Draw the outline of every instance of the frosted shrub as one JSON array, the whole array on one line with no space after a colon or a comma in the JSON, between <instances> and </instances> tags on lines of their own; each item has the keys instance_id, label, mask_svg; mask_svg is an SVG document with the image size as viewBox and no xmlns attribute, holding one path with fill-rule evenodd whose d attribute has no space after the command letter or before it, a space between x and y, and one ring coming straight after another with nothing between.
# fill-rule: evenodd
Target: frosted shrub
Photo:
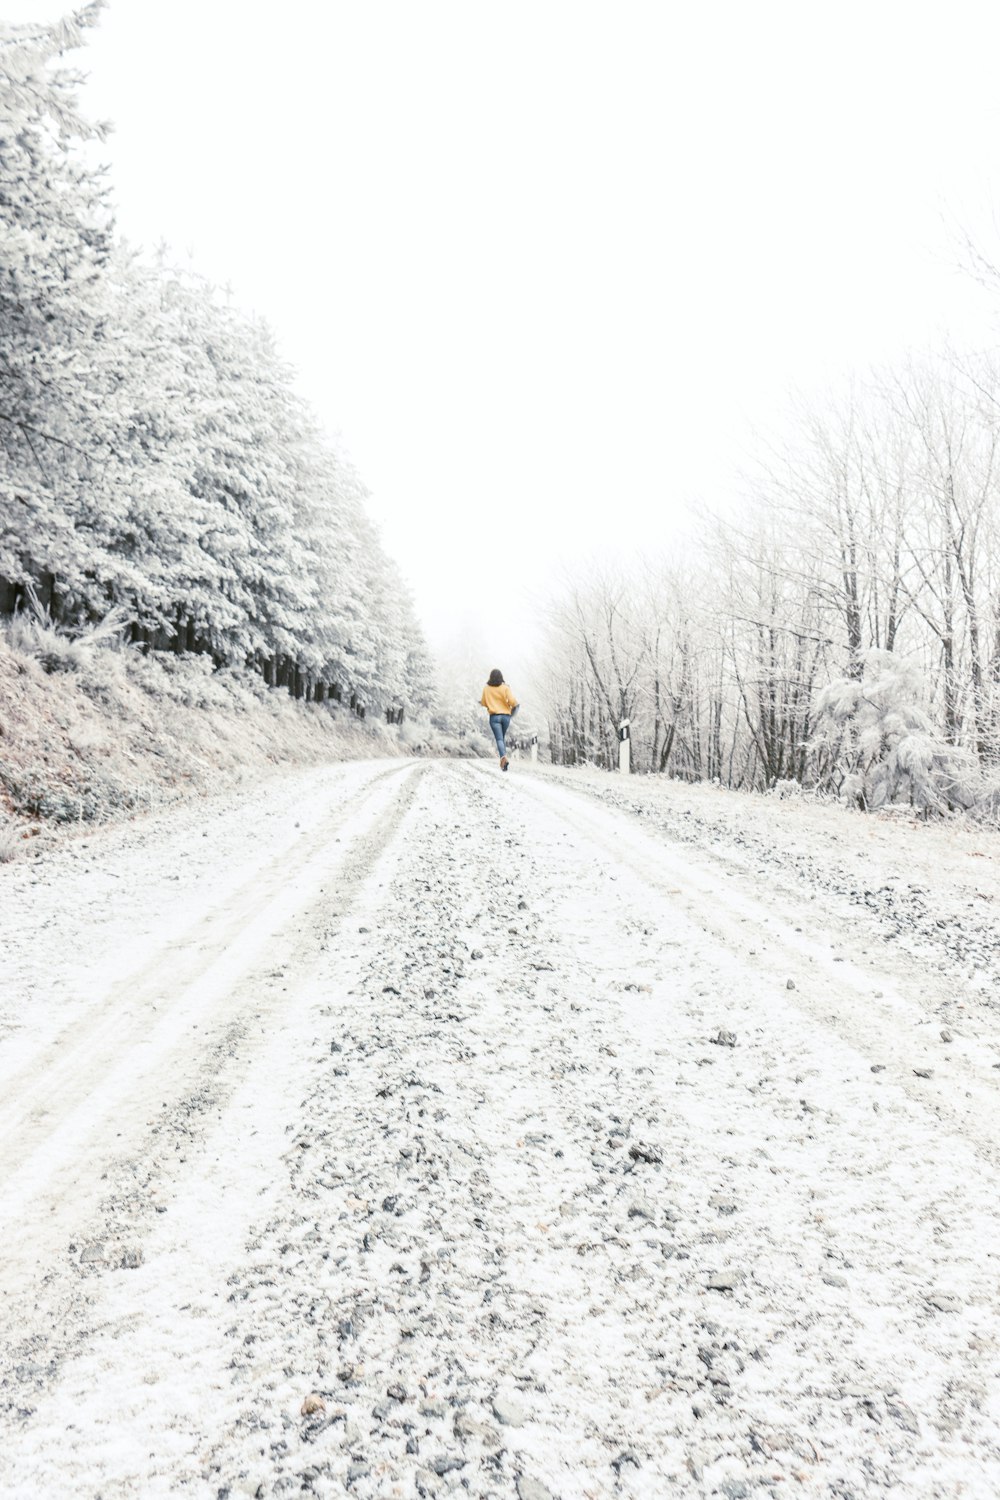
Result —
<instances>
[{"instance_id":1,"label":"frosted shrub","mask_svg":"<svg viewBox=\"0 0 1000 1500\"><path fill-rule=\"evenodd\" d=\"M60 824L100 822L111 816L129 813L141 804L141 794L134 784L109 771L89 769L78 779L71 783L50 766L34 763L17 768L0 766L0 784L14 813L24 818Z\"/></svg>"},{"instance_id":2,"label":"frosted shrub","mask_svg":"<svg viewBox=\"0 0 1000 1500\"><path fill-rule=\"evenodd\" d=\"M973 811L980 820L995 826L1000 825L1000 769L995 768L983 775L979 797Z\"/></svg>"},{"instance_id":3,"label":"frosted shrub","mask_svg":"<svg viewBox=\"0 0 1000 1500\"><path fill-rule=\"evenodd\" d=\"M928 814L972 807L980 790L976 760L967 752L944 741L921 704L921 680L916 669L892 653L874 649L865 656L861 677L836 679L817 694L815 746L824 764L823 781L844 799L867 811L902 803Z\"/></svg>"},{"instance_id":4,"label":"frosted shrub","mask_svg":"<svg viewBox=\"0 0 1000 1500\"><path fill-rule=\"evenodd\" d=\"M19 613L5 622L4 630L10 647L16 654L36 659L47 673L64 672L80 672L92 664L96 650L102 646L119 644L124 625L120 612L114 609L102 621L78 629L68 630L57 627L46 610L33 602L26 613Z\"/></svg>"},{"instance_id":5,"label":"frosted shrub","mask_svg":"<svg viewBox=\"0 0 1000 1500\"><path fill-rule=\"evenodd\" d=\"M397 729L397 738L400 745L411 751L426 751L431 743L428 723L420 724L409 720L405 720Z\"/></svg>"},{"instance_id":6,"label":"frosted shrub","mask_svg":"<svg viewBox=\"0 0 1000 1500\"><path fill-rule=\"evenodd\" d=\"M15 813L33 819L47 818L60 823L83 821L82 799L67 788L47 765L29 765L14 771L8 771L3 777L5 790Z\"/></svg>"},{"instance_id":7,"label":"frosted shrub","mask_svg":"<svg viewBox=\"0 0 1000 1500\"><path fill-rule=\"evenodd\" d=\"M95 724L67 725L67 739L74 752L81 757L88 757L94 752L104 748L108 743L107 735Z\"/></svg>"},{"instance_id":8,"label":"frosted shrub","mask_svg":"<svg viewBox=\"0 0 1000 1500\"><path fill-rule=\"evenodd\" d=\"M17 856L23 838L15 825L3 820L0 824L0 864L12 862Z\"/></svg>"},{"instance_id":9,"label":"frosted shrub","mask_svg":"<svg viewBox=\"0 0 1000 1500\"><path fill-rule=\"evenodd\" d=\"M768 794L782 800L791 798L796 799L801 798L803 794L803 788L800 782L793 779L778 779L770 790ZM715 779L714 784L719 785L718 779Z\"/></svg>"},{"instance_id":10,"label":"frosted shrub","mask_svg":"<svg viewBox=\"0 0 1000 1500\"><path fill-rule=\"evenodd\" d=\"M224 666L215 673L217 684L224 689L228 700L228 706L238 712L247 713L256 710L262 700L270 690L261 678L244 670Z\"/></svg>"}]
</instances>

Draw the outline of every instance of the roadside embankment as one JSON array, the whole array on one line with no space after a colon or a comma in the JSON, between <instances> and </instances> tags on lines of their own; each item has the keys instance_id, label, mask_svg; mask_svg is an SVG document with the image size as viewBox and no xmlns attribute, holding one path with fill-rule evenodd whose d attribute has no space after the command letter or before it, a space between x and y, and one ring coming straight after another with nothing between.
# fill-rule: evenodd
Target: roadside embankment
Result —
<instances>
[{"instance_id":1,"label":"roadside embankment","mask_svg":"<svg viewBox=\"0 0 1000 1500\"><path fill-rule=\"evenodd\" d=\"M257 779L277 767L405 754L422 746L420 732L409 725L389 726L374 719L361 720L345 706L294 701L284 689L271 689L255 674L231 669L214 670L207 656L141 653L131 648L63 642L58 649L29 649L6 634L0 634L0 861L19 857L80 825L102 823L146 812L193 793L248 778Z\"/></svg>"}]
</instances>

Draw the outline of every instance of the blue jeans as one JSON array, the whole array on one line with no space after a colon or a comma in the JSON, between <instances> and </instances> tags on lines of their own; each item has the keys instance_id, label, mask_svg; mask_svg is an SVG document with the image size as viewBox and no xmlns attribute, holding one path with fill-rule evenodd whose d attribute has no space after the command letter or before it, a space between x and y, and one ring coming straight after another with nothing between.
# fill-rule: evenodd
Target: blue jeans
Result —
<instances>
[{"instance_id":1,"label":"blue jeans","mask_svg":"<svg viewBox=\"0 0 1000 1500\"><path fill-rule=\"evenodd\" d=\"M505 736L509 729L511 717L509 714L490 714L489 719L489 724L496 741L499 755L502 758L506 756Z\"/></svg>"}]
</instances>

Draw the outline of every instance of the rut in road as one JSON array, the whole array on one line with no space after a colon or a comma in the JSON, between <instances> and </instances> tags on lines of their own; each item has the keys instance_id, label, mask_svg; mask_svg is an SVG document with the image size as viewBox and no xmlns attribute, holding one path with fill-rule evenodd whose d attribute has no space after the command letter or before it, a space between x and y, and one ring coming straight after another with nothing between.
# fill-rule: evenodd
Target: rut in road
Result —
<instances>
[{"instance_id":1,"label":"rut in road","mask_svg":"<svg viewBox=\"0 0 1000 1500\"><path fill-rule=\"evenodd\" d=\"M412 798L422 768L399 763L374 767L359 787L333 800L290 847L284 846L244 882L229 883L224 900L208 904L135 966L103 990L96 982L87 1007L62 1028L49 1028L40 1045L21 1047L11 1066L0 1056L0 1222L20 1230L5 1246L0 1313L0 1345L9 1357L2 1387L8 1403L20 1403L18 1371L25 1372L28 1392L63 1361L90 1315L93 1285L79 1275L141 1257L141 1235L170 1189L169 1155L186 1151L205 1126L204 1113L219 1117L255 1052L271 1046L290 1018L287 984L276 984L294 959L300 981L310 973L357 886L382 851ZM25 1327L24 1308L34 1300L36 1316Z\"/></svg>"},{"instance_id":2,"label":"rut in road","mask_svg":"<svg viewBox=\"0 0 1000 1500\"><path fill-rule=\"evenodd\" d=\"M994 1398L999 1324L994 1257L1000 1182L958 1106L942 1117L897 1075L872 1072L873 1027L857 1026L857 974L836 1025L837 986L800 954L799 990L748 956L741 918L758 931L768 912L749 885L714 895L737 915L708 917L714 870L636 833L619 814L582 810L573 794L466 765L431 765L373 859L360 861L353 904L337 899L337 922L311 908L329 939L308 964L283 966L283 1000L267 1012L271 1048L173 1169L167 1212L146 1227L144 1263L125 1273L91 1266L78 1283L90 1306L77 1351L37 1384L31 1407L9 1415L6 1453L43 1493L242 1495L576 1497L691 1495L991 1495L1000 1491ZM911 1046L908 1015L890 1006L879 1012L878 1047Z\"/></svg>"},{"instance_id":3,"label":"rut in road","mask_svg":"<svg viewBox=\"0 0 1000 1500\"><path fill-rule=\"evenodd\" d=\"M127 1057L129 1080L134 1078L133 1048L155 1046L157 1028L173 1033L190 1026L193 1017L211 1016L237 979L252 966L318 881L334 878L328 847L342 826L362 804L372 816L381 812L391 792L381 783L401 778L399 767L382 773L347 802L329 811L303 840L226 895L225 903L209 907L164 946L155 944L142 963L92 999L84 1015L51 1037L59 1052L38 1049L18 1066L0 1069L0 1174L8 1176L13 1165L23 1165L37 1144L53 1134L70 1135L76 1150L80 1134L66 1123L84 1101L107 1112L119 1101L108 1085L108 1074Z\"/></svg>"}]
</instances>

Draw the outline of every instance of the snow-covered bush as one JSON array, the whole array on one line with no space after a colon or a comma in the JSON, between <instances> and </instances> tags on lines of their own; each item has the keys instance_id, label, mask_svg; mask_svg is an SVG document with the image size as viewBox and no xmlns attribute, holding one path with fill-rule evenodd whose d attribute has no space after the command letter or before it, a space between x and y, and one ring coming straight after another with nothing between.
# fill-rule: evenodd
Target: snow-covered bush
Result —
<instances>
[{"instance_id":1,"label":"snow-covered bush","mask_svg":"<svg viewBox=\"0 0 1000 1500\"><path fill-rule=\"evenodd\" d=\"M800 782L793 779L780 779L769 789L768 794L780 800L793 799L800 799L804 794L804 790Z\"/></svg>"},{"instance_id":2,"label":"snow-covered bush","mask_svg":"<svg viewBox=\"0 0 1000 1500\"><path fill-rule=\"evenodd\" d=\"M125 622L120 611L112 610L102 621L80 628L64 628L56 625L47 611L32 599L27 610L14 615L4 622L3 627L11 649L25 656L36 659L46 672L80 672L92 664L95 651L104 646L120 644Z\"/></svg>"},{"instance_id":3,"label":"snow-covered bush","mask_svg":"<svg viewBox=\"0 0 1000 1500\"><path fill-rule=\"evenodd\" d=\"M816 724L814 743L823 768L821 781L844 799L866 811L903 803L926 814L972 808L981 790L976 762L969 753L945 741L922 704L922 685L918 670L897 655L877 649L864 656L861 676L836 679L818 693L815 704Z\"/></svg>"},{"instance_id":4,"label":"snow-covered bush","mask_svg":"<svg viewBox=\"0 0 1000 1500\"><path fill-rule=\"evenodd\" d=\"M982 775L979 793L975 807L971 810L976 818L993 826L1000 826L1000 768L994 768Z\"/></svg>"},{"instance_id":5,"label":"snow-covered bush","mask_svg":"<svg viewBox=\"0 0 1000 1500\"><path fill-rule=\"evenodd\" d=\"M15 825L5 819L0 821L0 864L12 862L16 858L23 839L23 832Z\"/></svg>"},{"instance_id":6,"label":"snow-covered bush","mask_svg":"<svg viewBox=\"0 0 1000 1500\"><path fill-rule=\"evenodd\" d=\"M73 776L67 768L36 762L5 771L0 784L13 812L25 819L61 824L100 822L111 816L129 814L144 806L143 792L138 785L108 771L91 767L82 775Z\"/></svg>"}]
</instances>

